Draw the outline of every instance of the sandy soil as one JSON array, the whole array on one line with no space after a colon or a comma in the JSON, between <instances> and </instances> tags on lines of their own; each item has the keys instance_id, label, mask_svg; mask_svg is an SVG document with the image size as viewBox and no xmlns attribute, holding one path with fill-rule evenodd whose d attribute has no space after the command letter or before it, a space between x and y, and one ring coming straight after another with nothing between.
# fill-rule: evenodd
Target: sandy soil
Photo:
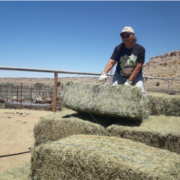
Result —
<instances>
[{"instance_id":1,"label":"sandy soil","mask_svg":"<svg viewBox=\"0 0 180 180\"><path fill-rule=\"evenodd\" d=\"M34 143L33 130L33 129L35 125L40 119L41 118L53 113L54 112L48 111L29 110L27 109L0 109L0 156L18 153L22 152L29 151L29 147L32 147ZM5 170L11 167L13 167L28 161L29 160L30 160L31 153L28 153L20 155L5 157L0 157L0 172Z\"/></svg>"}]
</instances>

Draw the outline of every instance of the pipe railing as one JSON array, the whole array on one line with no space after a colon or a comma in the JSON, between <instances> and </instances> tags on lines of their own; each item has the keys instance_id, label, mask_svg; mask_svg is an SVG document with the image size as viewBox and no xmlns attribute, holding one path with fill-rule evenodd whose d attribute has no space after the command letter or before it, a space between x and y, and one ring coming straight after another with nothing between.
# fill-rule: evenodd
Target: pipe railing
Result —
<instances>
[{"instance_id":1,"label":"pipe railing","mask_svg":"<svg viewBox=\"0 0 180 180\"><path fill-rule=\"evenodd\" d=\"M69 71L54 70L44 69L27 68L13 67L6 67L0 66L0 70L7 70L22 71L40 72L50 73L54 73L69 74L85 75L93 75L97 76L101 75L101 73L97 73L85 72ZM158 77L144 76L144 78L151 79L155 79L170 80L180 80L180 78L168 77ZM108 74L108 76L113 76L113 74Z\"/></svg>"}]
</instances>

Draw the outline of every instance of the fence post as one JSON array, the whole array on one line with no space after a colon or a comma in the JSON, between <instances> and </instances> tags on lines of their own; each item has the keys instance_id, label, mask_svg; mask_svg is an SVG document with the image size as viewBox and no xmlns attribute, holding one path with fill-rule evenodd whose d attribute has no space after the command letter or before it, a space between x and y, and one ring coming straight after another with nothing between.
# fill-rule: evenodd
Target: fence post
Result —
<instances>
[{"instance_id":1,"label":"fence post","mask_svg":"<svg viewBox=\"0 0 180 180\"><path fill-rule=\"evenodd\" d=\"M18 84L17 87L17 95L16 98L17 96L16 102L18 102Z\"/></svg>"},{"instance_id":2,"label":"fence post","mask_svg":"<svg viewBox=\"0 0 180 180\"><path fill-rule=\"evenodd\" d=\"M9 99L13 96L14 85L12 85L11 88L11 93Z\"/></svg>"},{"instance_id":3,"label":"fence post","mask_svg":"<svg viewBox=\"0 0 180 180\"><path fill-rule=\"evenodd\" d=\"M21 102L20 107L22 110L22 82L21 85Z\"/></svg>"},{"instance_id":4,"label":"fence post","mask_svg":"<svg viewBox=\"0 0 180 180\"><path fill-rule=\"evenodd\" d=\"M32 104L32 86L30 86L30 101Z\"/></svg>"},{"instance_id":5,"label":"fence post","mask_svg":"<svg viewBox=\"0 0 180 180\"><path fill-rule=\"evenodd\" d=\"M9 86L4 86L7 87L6 89L5 87L6 91L6 96L8 100L8 87Z\"/></svg>"},{"instance_id":6,"label":"fence post","mask_svg":"<svg viewBox=\"0 0 180 180\"><path fill-rule=\"evenodd\" d=\"M53 112L56 112L57 96L57 84L58 74L56 71L54 74L54 91L53 104Z\"/></svg>"},{"instance_id":7,"label":"fence post","mask_svg":"<svg viewBox=\"0 0 180 180\"><path fill-rule=\"evenodd\" d=\"M50 95L51 99L53 100L52 88L51 86Z\"/></svg>"},{"instance_id":8,"label":"fence post","mask_svg":"<svg viewBox=\"0 0 180 180\"><path fill-rule=\"evenodd\" d=\"M168 95L170 91L170 80L168 80Z\"/></svg>"}]
</instances>

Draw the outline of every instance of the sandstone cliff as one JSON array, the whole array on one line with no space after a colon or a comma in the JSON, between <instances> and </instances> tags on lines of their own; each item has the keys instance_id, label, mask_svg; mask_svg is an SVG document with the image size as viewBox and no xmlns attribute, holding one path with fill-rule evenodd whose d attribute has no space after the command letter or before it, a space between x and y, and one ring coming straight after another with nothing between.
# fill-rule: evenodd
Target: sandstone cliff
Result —
<instances>
[{"instance_id":1,"label":"sandstone cliff","mask_svg":"<svg viewBox=\"0 0 180 180\"><path fill-rule=\"evenodd\" d=\"M169 77L180 78L180 51L172 51L174 52L167 53L163 55L158 56L150 58L149 62L145 64L143 69L144 75L145 76L162 77Z\"/></svg>"},{"instance_id":2,"label":"sandstone cliff","mask_svg":"<svg viewBox=\"0 0 180 180\"><path fill-rule=\"evenodd\" d=\"M143 68L144 76L159 77L167 77L180 78L180 51L175 51L167 53L166 54L150 58L149 62L145 64ZM152 80L148 79L147 82L147 86L149 90L165 91L168 90L168 86L170 90L171 91L180 91L180 80L172 80L168 82L167 80Z\"/></svg>"}]
</instances>

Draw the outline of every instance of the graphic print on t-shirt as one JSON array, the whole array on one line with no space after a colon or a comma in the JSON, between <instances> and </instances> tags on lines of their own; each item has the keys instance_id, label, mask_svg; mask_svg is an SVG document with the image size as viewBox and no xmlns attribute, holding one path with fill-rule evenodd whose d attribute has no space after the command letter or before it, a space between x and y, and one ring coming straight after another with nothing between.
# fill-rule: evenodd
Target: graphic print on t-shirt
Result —
<instances>
[{"instance_id":1,"label":"graphic print on t-shirt","mask_svg":"<svg viewBox=\"0 0 180 180\"><path fill-rule=\"evenodd\" d=\"M136 56L132 54L129 56L126 54L125 55L120 57L120 68L121 68L120 72L121 76L124 76L129 77L134 69L136 65L136 62L137 56Z\"/></svg>"}]
</instances>

